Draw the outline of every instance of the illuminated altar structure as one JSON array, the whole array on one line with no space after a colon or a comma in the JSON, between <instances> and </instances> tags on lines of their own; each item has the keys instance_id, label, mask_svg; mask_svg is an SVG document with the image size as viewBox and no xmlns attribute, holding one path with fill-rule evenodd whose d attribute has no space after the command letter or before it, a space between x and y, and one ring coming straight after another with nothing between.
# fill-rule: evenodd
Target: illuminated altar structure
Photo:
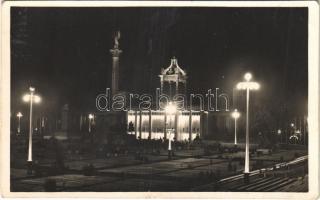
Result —
<instances>
[{"instance_id":1,"label":"illuminated altar structure","mask_svg":"<svg viewBox=\"0 0 320 200\"><path fill-rule=\"evenodd\" d=\"M198 136L204 135L208 128L208 112L206 111L193 109L189 106L187 109L181 110L177 110L174 115L168 115L165 111L160 109L142 110L136 109L128 111L127 117L128 127L131 122L135 130L128 129L128 134L135 135L136 138L147 139L163 139L168 138L169 131L173 133L172 139L179 141L194 140ZM167 94L171 100L176 94L186 95L187 75L185 71L178 65L178 61L175 57L171 59L171 65L165 69L162 68L161 73L159 76L161 85L160 90L161 94Z\"/></svg>"}]
</instances>

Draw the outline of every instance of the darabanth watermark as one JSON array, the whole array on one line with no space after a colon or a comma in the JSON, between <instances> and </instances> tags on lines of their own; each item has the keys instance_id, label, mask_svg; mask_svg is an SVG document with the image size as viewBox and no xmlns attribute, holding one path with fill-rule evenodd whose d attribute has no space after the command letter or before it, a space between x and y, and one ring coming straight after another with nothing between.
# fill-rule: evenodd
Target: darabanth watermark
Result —
<instances>
[{"instance_id":1,"label":"darabanth watermark","mask_svg":"<svg viewBox=\"0 0 320 200\"><path fill-rule=\"evenodd\" d=\"M97 95L96 100L96 106L97 110L102 112L115 111L125 111L132 110L133 108L146 111L151 109L155 105L155 110L164 110L166 106L170 102L174 102L177 108L177 110L182 111L192 108L195 109L192 104L196 101L199 106L196 107L200 110L215 111L229 111L229 96L225 93L219 93L220 88L214 88L216 90L208 89L206 94L197 94L191 93L190 95L178 94L174 95L172 98L167 94L161 92L160 88L156 88L155 97L150 94L125 93L111 94L110 88L106 88L106 92L101 94Z\"/></svg>"}]
</instances>

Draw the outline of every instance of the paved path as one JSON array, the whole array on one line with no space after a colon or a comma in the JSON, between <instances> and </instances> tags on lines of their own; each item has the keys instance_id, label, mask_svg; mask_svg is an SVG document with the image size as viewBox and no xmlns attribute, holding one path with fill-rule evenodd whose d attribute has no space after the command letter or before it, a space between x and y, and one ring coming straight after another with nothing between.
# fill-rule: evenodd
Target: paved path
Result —
<instances>
[{"instance_id":1,"label":"paved path","mask_svg":"<svg viewBox=\"0 0 320 200\"><path fill-rule=\"evenodd\" d=\"M238 160L231 163L238 168L236 171L228 170L228 166L229 160L224 158L217 158L216 155L199 158L180 156L173 160L168 160L166 156L150 156L150 162L146 163L126 157L120 157L108 159L88 159L77 161L72 161L68 162L69 166L74 169L69 174L41 177L26 177L23 179L15 179L25 172L21 170L12 169L12 189L15 191L43 191L43 186L46 179L52 179L56 180L57 186L57 190L62 191L190 191L190 189L197 185L212 181L208 175L209 172L218 173L221 178L230 176L236 174L242 173L243 167ZM97 169L97 174L93 176L83 176L81 168L89 163L93 163ZM274 161L266 161L263 165L272 165ZM280 155L270 155L267 159L274 157L278 157ZM252 160L251 164L256 163Z\"/></svg>"}]
</instances>

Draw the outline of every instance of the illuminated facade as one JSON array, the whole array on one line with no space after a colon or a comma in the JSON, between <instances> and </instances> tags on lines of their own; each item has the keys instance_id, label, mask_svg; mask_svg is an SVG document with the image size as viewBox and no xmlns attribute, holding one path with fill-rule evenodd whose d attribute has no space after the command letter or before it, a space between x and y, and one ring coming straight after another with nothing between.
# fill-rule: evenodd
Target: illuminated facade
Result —
<instances>
[{"instance_id":1,"label":"illuminated facade","mask_svg":"<svg viewBox=\"0 0 320 200\"><path fill-rule=\"evenodd\" d=\"M207 122L208 112L190 109L179 111L172 115L167 114L164 110L154 110L142 111L138 109L134 110L128 111L127 116L128 127L133 126L133 129L128 128L128 134L133 134L136 138L147 139L161 139L168 138L170 134L174 134L169 137L179 141L191 140L195 139L197 135L200 136L206 132L208 128L208 120ZM170 98L178 94L186 94L187 74L183 69L179 67L178 62L176 58L172 58L170 66L165 69L162 69L160 74L161 94L167 94Z\"/></svg>"}]
</instances>

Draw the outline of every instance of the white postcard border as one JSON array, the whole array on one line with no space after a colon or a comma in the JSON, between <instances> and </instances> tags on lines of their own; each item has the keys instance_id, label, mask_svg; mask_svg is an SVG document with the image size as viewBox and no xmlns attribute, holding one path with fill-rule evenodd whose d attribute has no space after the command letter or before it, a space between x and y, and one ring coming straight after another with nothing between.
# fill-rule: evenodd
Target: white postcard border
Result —
<instances>
[{"instance_id":1,"label":"white postcard border","mask_svg":"<svg viewBox=\"0 0 320 200\"><path fill-rule=\"evenodd\" d=\"M1 116L0 127L1 133L0 137L1 167L0 175L1 185L1 192L4 197L96 197L119 198L178 198L199 199L201 198L238 199L315 199L319 193L319 92L319 5L314 1L217 1L213 2L207 1L7 1L2 4L1 13L1 63L0 74L1 80L0 91L1 97L0 112ZM269 193L263 192L168 192L54 192L10 192L10 91L10 7L14 6L43 7L159 7L259 7L308 7L309 11L308 42L308 104L309 142L309 192L305 193L285 192L273 192Z\"/></svg>"}]
</instances>

